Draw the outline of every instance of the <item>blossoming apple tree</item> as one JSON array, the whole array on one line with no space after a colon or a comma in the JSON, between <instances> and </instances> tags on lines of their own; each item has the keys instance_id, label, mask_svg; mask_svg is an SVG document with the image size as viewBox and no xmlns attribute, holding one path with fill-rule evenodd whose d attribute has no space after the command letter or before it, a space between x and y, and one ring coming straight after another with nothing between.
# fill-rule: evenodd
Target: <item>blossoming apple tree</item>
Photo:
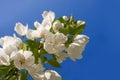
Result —
<instances>
[{"instance_id":1,"label":"blossoming apple tree","mask_svg":"<svg viewBox=\"0 0 120 80\"><path fill-rule=\"evenodd\" d=\"M89 39L86 35L82 35L81 33L84 29L85 25L85 22L83 21L77 20L79 21L74 20L73 16L72 15L69 19L67 16L64 16L59 18L55 18L55 13L51 11L44 11L42 15L43 19L43 20L41 23L37 21L35 22L34 23L34 29L30 29L27 24L25 25L24 25L21 23L20 22L16 23L14 30L15 30L17 34L21 36L20 38L15 35L15 34L12 36L5 36L0 38L0 80L27 80L27 76L30 75L31 75L34 80L62 80L62 78L56 71L48 69L49 68L44 67L45 64L49 64L54 67L59 68L61 63L68 57L74 61L77 59L81 59L82 57L82 53L85 47L89 40Z\"/></svg>"}]
</instances>

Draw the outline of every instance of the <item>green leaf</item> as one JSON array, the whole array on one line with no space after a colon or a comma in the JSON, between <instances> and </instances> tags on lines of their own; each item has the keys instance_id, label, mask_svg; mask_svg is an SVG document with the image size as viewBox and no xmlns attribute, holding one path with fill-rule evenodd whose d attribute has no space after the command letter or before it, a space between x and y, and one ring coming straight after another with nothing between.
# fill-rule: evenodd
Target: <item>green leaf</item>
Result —
<instances>
[{"instance_id":1,"label":"green leaf","mask_svg":"<svg viewBox=\"0 0 120 80\"><path fill-rule=\"evenodd\" d=\"M41 56L40 59L41 59L41 63L44 64L47 60L48 59L44 56Z\"/></svg>"},{"instance_id":2,"label":"green leaf","mask_svg":"<svg viewBox=\"0 0 120 80\"><path fill-rule=\"evenodd\" d=\"M79 34L82 32L83 32L83 31L85 28L85 24L78 26L77 31L76 33Z\"/></svg>"},{"instance_id":3,"label":"green leaf","mask_svg":"<svg viewBox=\"0 0 120 80\"><path fill-rule=\"evenodd\" d=\"M32 50L37 49L38 50L40 46L40 42L36 40L26 40L26 41L28 45L27 45L30 49L30 50L34 51Z\"/></svg>"},{"instance_id":4,"label":"green leaf","mask_svg":"<svg viewBox=\"0 0 120 80\"><path fill-rule=\"evenodd\" d=\"M46 52L45 49L41 48L40 51L40 55L47 54L47 50Z\"/></svg>"},{"instance_id":5,"label":"green leaf","mask_svg":"<svg viewBox=\"0 0 120 80\"><path fill-rule=\"evenodd\" d=\"M50 33L51 31L54 35L55 33L52 27L51 26Z\"/></svg>"},{"instance_id":6,"label":"green leaf","mask_svg":"<svg viewBox=\"0 0 120 80\"><path fill-rule=\"evenodd\" d=\"M28 73L26 72L22 72L20 75L19 80L28 80Z\"/></svg>"},{"instance_id":7,"label":"green leaf","mask_svg":"<svg viewBox=\"0 0 120 80\"><path fill-rule=\"evenodd\" d=\"M65 42L65 46L68 47L70 43L71 45L72 41L73 43L74 37L73 35L69 35L68 38L69 39Z\"/></svg>"},{"instance_id":8,"label":"green leaf","mask_svg":"<svg viewBox=\"0 0 120 80\"><path fill-rule=\"evenodd\" d=\"M8 74L8 72L10 68L10 66L0 66L0 76L5 75L7 72Z\"/></svg>"},{"instance_id":9,"label":"green leaf","mask_svg":"<svg viewBox=\"0 0 120 80\"><path fill-rule=\"evenodd\" d=\"M81 34L79 33L83 32L84 28L85 28L85 24L78 26L77 25L70 27L69 28L69 34L76 35L77 34ZM76 28L76 26L77 26L77 27Z\"/></svg>"},{"instance_id":10,"label":"green leaf","mask_svg":"<svg viewBox=\"0 0 120 80\"><path fill-rule=\"evenodd\" d=\"M69 27L67 27L59 29L59 31L65 35L69 34Z\"/></svg>"},{"instance_id":11,"label":"green leaf","mask_svg":"<svg viewBox=\"0 0 120 80\"><path fill-rule=\"evenodd\" d=\"M18 80L16 78L12 77L8 80Z\"/></svg>"},{"instance_id":12,"label":"green leaf","mask_svg":"<svg viewBox=\"0 0 120 80\"><path fill-rule=\"evenodd\" d=\"M50 65L54 67L58 68L62 67L60 65L56 60L52 59L49 59L47 60Z\"/></svg>"},{"instance_id":13,"label":"green leaf","mask_svg":"<svg viewBox=\"0 0 120 80\"><path fill-rule=\"evenodd\" d=\"M61 17L57 19L62 23L66 24L68 22L66 21Z\"/></svg>"},{"instance_id":14,"label":"green leaf","mask_svg":"<svg viewBox=\"0 0 120 80\"><path fill-rule=\"evenodd\" d=\"M27 44L28 49L30 49L33 53L34 58L35 56L35 63L38 63L38 59L40 55L39 54L38 50L40 50L41 46L40 42L36 40L26 40L26 42L28 45Z\"/></svg>"}]
</instances>

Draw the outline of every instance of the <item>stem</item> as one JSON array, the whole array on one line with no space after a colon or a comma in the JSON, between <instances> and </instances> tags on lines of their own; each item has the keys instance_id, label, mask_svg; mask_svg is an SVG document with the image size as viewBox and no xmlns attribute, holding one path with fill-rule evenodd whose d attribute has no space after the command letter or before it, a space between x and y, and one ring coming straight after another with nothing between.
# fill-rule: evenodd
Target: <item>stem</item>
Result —
<instances>
[{"instance_id":1,"label":"stem","mask_svg":"<svg viewBox=\"0 0 120 80\"><path fill-rule=\"evenodd\" d=\"M12 67L9 71L5 76L5 80L10 80L10 78L14 77L16 78L14 79L18 78L18 74L19 70L15 67ZM17 79L17 80L18 80L19 79Z\"/></svg>"}]
</instances>

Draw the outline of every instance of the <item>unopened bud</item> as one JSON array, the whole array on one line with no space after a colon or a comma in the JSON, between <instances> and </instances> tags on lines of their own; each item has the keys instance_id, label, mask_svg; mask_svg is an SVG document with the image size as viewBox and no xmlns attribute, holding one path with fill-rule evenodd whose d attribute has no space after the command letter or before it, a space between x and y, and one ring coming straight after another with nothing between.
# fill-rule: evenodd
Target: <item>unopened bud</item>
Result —
<instances>
[{"instance_id":1,"label":"unopened bud","mask_svg":"<svg viewBox=\"0 0 120 80\"><path fill-rule=\"evenodd\" d=\"M66 21L68 21L68 17L66 16L61 17Z\"/></svg>"},{"instance_id":2,"label":"unopened bud","mask_svg":"<svg viewBox=\"0 0 120 80\"><path fill-rule=\"evenodd\" d=\"M52 25L54 32L58 32L60 30L58 29L64 28L64 25L58 20L57 20L53 23L53 27Z\"/></svg>"},{"instance_id":3,"label":"unopened bud","mask_svg":"<svg viewBox=\"0 0 120 80\"><path fill-rule=\"evenodd\" d=\"M77 25L84 25L85 23L85 21L78 20L77 23Z\"/></svg>"}]
</instances>

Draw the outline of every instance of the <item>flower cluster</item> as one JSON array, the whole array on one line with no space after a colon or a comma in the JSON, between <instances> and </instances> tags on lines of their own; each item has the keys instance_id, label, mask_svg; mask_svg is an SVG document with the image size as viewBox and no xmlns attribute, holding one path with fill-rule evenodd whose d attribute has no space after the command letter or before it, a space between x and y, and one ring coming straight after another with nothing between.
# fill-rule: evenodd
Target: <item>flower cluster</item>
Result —
<instances>
[{"instance_id":1,"label":"flower cluster","mask_svg":"<svg viewBox=\"0 0 120 80\"><path fill-rule=\"evenodd\" d=\"M82 35L80 34L84 29L85 25L85 21L79 21L81 20L75 21L72 15L69 19L66 15L57 19L55 17L55 13L51 11L44 11L42 15L43 19L43 20L41 23L37 21L35 22L34 23L34 29L30 29L27 24L25 25L24 25L21 23L20 22L16 23L14 30L15 30L17 34L21 36L21 38L17 37L15 34L12 36L5 36L0 38L0 69L1 69L0 72L1 79L4 78L7 80L10 79L17 79L24 80L26 75L29 74L36 80L62 80L62 78L57 72L53 70L49 70L45 67L44 66L45 64L49 64L54 67L60 67L60 63L62 63L68 57L74 61L77 59L81 59L82 57L82 53L85 47L89 40L89 39L86 35ZM6 73L2 72L1 71L1 70L5 69ZM22 37L23 39L23 40L21 39Z\"/></svg>"}]
</instances>

